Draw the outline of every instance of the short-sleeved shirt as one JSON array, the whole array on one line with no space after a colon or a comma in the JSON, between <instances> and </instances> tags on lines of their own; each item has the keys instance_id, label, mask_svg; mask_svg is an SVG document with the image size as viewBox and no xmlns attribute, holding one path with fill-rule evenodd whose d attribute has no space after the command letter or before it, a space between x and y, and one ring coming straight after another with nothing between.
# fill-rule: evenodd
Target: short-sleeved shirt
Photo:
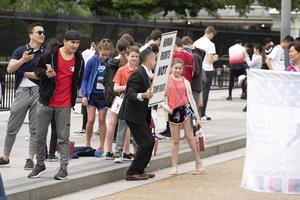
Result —
<instances>
[{"instance_id":1,"label":"short-sleeved shirt","mask_svg":"<svg viewBox=\"0 0 300 200\"><path fill-rule=\"evenodd\" d=\"M202 66L205 71L213 71L213 63L209 63L208 60L208 54L214 54L216 53L215 44L208 39L208 38L204 36L194 42L193 46L195 46L197 48L204 50L206 53L203 61L203 65Z\"/></svg>"},{"instance_id":2,"label":"short-sleeved shirt","mask_svg":"<svg viewBox=\"0 0 300 200\"><path fill-rule=\"evenodd\" d=\"M129 78L132 73L136 70L136 67L132 69L129 68L127 64L119 68L115 75L115 76L113 80L113 82L119 84L121 86L126 86Z\"/></svg>"},{"instance_id":3,"label":"short-sleeved shirt","mask_svg":"<svg viewBox=\"0 0 300 200\"><path fill-rule=\"evenodd\" d=\"M276 45L278 46L275 46L271 53L267 56L267 57L271 59L271 64L274 71L284 71L285 69L285 61L284 50L281 45Z\"/></svg>"},{"instance_id":4,"label":"short-sleeved shirt","mask_svg":"<svg viewBox=\"0 0 300 200\"><path fill-rule=\"evenodd\" d=\"M190 53L182 51L175 51L173 55L173 58L179 58L183 60L184 64L183 74L182 74L191 84L192 82L195 66L195 62L193 57Z\"/></svg>"},{"instance_id":5,"label":"short-sleeved shirt","mask_svg":"<svg viewBox=\"0 0 300 200\"><path fill-rule=\"evenodd\" d=\"M34 51L34 56L32 60L25 63L19 68L15 71L15 88L16 90L19 86L21 82L24 77L24 73L27 72L33 72L34 68L35 68L40 57L44 51L44 48L42 47L39 48ZM24 52L29 50L30 46L27 44L16 49L13 53L11 59L18 60L22 58ZM37 85L39 85L40 80L29 79L27 80L32 82L32 86Z\"/></svg>"},{"instance_id":6,"label":"short-sleeved shirt","mask_svg":"<svg viewBox=\"0 0 300 200\"><path fill-rule=\"evenodd\" d=\"M55 80L56 78L56 88L53 96L49 104L50 107L71 107L72 103L71 104L72 96L72 83L75 66L75 56L70 60L65 60L62 56L60 50L58 52L58 61Z\"/></svg>"}]
</instances>

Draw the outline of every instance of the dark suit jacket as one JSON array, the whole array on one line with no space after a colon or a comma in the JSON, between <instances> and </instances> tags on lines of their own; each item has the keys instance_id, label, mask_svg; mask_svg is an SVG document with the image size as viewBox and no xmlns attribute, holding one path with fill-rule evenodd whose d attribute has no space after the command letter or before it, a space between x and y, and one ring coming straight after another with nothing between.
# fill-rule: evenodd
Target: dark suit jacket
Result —
<instances>
[{"instance_id":1,"label":"dark suit jacket","mask_svg":"<svg viewBox=\"0 0 300 200\"><path fill-rule=\"evenodd\" d=\"M139 66L137 70L129 77L126 89L124 98L119 113L119 118L133 123L140 124L144 124L146 121L149 125L151 121L151 110L148 106L149 99L144 99L143 101L139 101L137 98L137 94L146 92L150 86L150 81L148 76L145 70L142 66Z\"/></svg>"}]
</instances>

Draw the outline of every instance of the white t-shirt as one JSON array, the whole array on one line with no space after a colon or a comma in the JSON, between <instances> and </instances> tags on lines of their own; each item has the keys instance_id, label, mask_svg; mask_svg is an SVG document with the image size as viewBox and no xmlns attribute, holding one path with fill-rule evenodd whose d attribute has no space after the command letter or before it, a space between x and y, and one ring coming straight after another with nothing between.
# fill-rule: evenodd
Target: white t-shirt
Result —
<instances>
[{"instance_id":1,"label":"white t-shirt","mask_svg":"<svg viewBox=\"0 0 300 200\"><path fill-rule=\"evenodd\" d=\"M229 63L232 64L243 64L244 62L244 56L246 51L244 47L243 46L239 44L236 44L234 45L229 48Z\"/></svg>"},{"instance_id":2,"label":"white t-shirt","mask_svg":"<svg viewBox=\"0 0 300 200\"><path fill-rule=\"evenodd\" d=\"M202 66L205 71L213 71L213 63L209 63L207 58L208 56L208 54L214 54L216 53L215 44L208 39L208 38L204 36L194 42L193 46L195 46L197 48L204 50L206 53L203 62L203 66Z\"/></svg>"},{"instance_id":3,"label":"white t-shirt","mask_svg":"<svg viewBox=\"0 0 300 200\"><path fill-rule=\"evenodd\" d=\"M95 50L87 49L83 51L82 54L82 56L86 67L86 65L88 60L94 55L95 55Z\"/></svg>"},{"instance_id":4,"label":"white t-shirt","mask_svg":"<svg viewBox=\"0 0 300 200\"><path fill-rule=\"evenodd\" d=\"M268 55L266 56L271 59L271 63L273 70L278 71L285 71L285 59L284 50L281 45L276 45L278 46L275 46L271 53Z\"/></svg>"}]
</instances>

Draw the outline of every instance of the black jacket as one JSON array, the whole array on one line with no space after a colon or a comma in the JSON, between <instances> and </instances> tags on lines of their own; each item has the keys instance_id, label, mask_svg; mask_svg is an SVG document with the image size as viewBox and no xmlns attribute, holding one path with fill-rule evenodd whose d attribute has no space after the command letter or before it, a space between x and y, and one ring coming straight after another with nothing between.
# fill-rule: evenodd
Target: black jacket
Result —
<instances>
[{"instance_id":1,"label":"black jacket","mask_svg":"<svg viewBox=\"0 0 300 200\"><path fill-rule=\"evenodd\" d=\"M129 77L127 85L123 102L119 112L119 118L133 123L140 124L146 124L144 123L150 124L151 120L151 110L148 106L149 99L144 99L143 101L139 101L137 98L137 94L146 92L150 86L150 80L145 70L142 66L139 66L137 70Z\"/></svg>"},{"instance_id":2,"label":"black jacket","mask_svg":"<svg viewBox=\"0 0 300 200\"><path fill-rule=\"evenodd\" d=\"M120 59L113 58L108 62L108 66L105 69L104 77L104 81L103 84L105 88L104 92L105 96L105 101L108 106L111 107L113 101L116 95L116 94L114 91L114 85L113 80L116 73L119 68L120 60Z\"/></svg>"},{"instance_id":3,"label":"black jacket","mask_svg":"<svg viewBox=\"0 0 300 200\"><path fill-rule=\"evenodd\" d=\"M34 71L35 75L40 79L39 100L39 102L46 106L48 106L56 88L56 84L55 77L53 78L48 78L46 74L46 64L51 64L55 71L57 71L58 57L58 49L63 46L55 45L54 45L50 51L47 51L43 54L38 62L37 66ZM77 96L77 93L81 85L84 69L84 62L80 52L77 51L75 54L75 67L73 76L72 89L72 98L71 102L73 107L75 104Z\"/></svg>"}]
</instances>

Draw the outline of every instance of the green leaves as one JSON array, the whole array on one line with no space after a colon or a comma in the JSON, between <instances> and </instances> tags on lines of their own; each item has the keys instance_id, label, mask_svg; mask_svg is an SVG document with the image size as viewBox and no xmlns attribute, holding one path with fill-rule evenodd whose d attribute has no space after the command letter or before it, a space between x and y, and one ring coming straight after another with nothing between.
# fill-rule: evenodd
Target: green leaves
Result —
<instances>
[{"instance_id":1,"label":"green leaves","mask_svg":"<svg viewBox=\"0 0 300 200\"><path fill-rule=\"evenodd\" d=\"M116 16L128 18L146 18L152 14L154 14L163 11L166 16L171 11L175 11L176 15L184 17L190 16L191 17L196 17L201 9L207 10L211 15L215 15L216 11L227 6L234 6L237 11L242 15L247 15L250 9L250 7L253 3L257 3L268 8L275 8L280 10L281 6L281 0L0 0L0 10L14 10L24 12L40 12L50 14L82 15L84 16L94 14L102 16ZM300 6L300 0L292 0L292 10L299 10Z\"/></svg>"}]
</instances>

